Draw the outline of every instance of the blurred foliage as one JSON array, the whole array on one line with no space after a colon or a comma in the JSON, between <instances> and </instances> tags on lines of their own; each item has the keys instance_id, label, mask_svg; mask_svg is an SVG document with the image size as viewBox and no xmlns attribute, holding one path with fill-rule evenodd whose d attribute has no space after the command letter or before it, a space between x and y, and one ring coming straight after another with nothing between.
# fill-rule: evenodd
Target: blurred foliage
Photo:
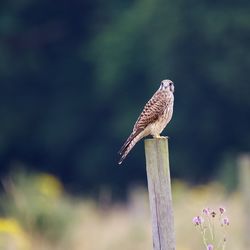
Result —
<instances>
[{"instance_id":1,"label":"blurred foliage","mask_svg":"<svg viewBox=\"0 0 250 250\"><path fill-rule=\"evenodd\" d=\"M147 190L139 185L129 189L127 202L117 202L109 203L107 199L101 199L97 202L93 199L80 198L76 199L65 194L63 187L59 180L53 176L44 173L36 174L29 174L21 172L3 180L5 191L0 197L0 249L9 250L66 250L70 249L77 250L87 249L92 250L118 249L123 250L141 250L152 249L152 244L150 212ZM203 208L220 206L225 207L230 221L230 229L227 236L227 250L243 249L245 226L248 226L246 217L250 211L244 211L242 194L237 191L228 194L220 183L209 183L209 185L198 185L193 187L180 180L173 180L172 185L176 238L176 247L181 250L202 249L201 240L191 219L201 213ZM190 238L190 233L195 236Z\"/></svg>"},{"instance_id":2,"label":"blurred foliage","mask_svg":"<svg viewBox=\"0 0 250 250\"><path fill-rule=\"evenodd\" d=\"M75 219L72 209L71 203L72 201L63 194L63 188L60 182L53 176L46 174L42 174L36 175L23 173L19 173L3 181L3 184L5 189L5 193L1 198L1 210L4 215L16 219L27 232L35 237L43 237L48 240L53 241L62 240L68 233L67 229L71 226ZM16 225L7 227L8 228L16 228ZM1 222L0 224L0 230L1 228Z\"/></svg>"},{"instance_id":3,"label":"blurred foliage","mask_svg":"<svg viewBox=\"0 0 250 250\"><path fill-rule=\"evenodd\" d=\"M250 150L250 109L248 69L250 64L250 3L246 1L191 1L179 0L174 2L161 0L108 1L92 0L81 1L13 0L1 2L0 15L0 117L0 171L2 175L21 164L58 175L71 190L78 191L90 190L95 193L101 186L108 186L119 194L126 185L138 181L145 181L145 171L142 145L136 147L125 163L125 169L116 168L117 152L132 128L133 124L146 101L158 87L160 80L168 78L174 80L176 89L174 118L164 134L170 135L171 164L173 176L196 182L207 180L216 175L216 171L226 164L223 159L235 157L240 152Z\"/></svg>"},{"instance_id":4,"label":"blurred foliage","mask_svg":"<svg viewBox=\"0 0 250 250\"><path fill-rule=\"evenodd\" d=\"M0 218L0 249L4 249L23 250L27 250L31 249L30 246L30 242L27 235L24 231L20 226L17 220L16 220L12 218Z\"/></svg>"},{"instance_id":5,"label":"blurred foliage","mask_svg":"<svg viewBox=\"0 0 250 250\"><path fill-rule=\"evenodd\" d=\"M147 250L152 249L152 237L150 215L147 190L140 186L138 186L130 189L126 204L117 202L107 205L97 202L92 199L79 199L74 203L69 199L64 199L62 193L60 199L71 208L71 213L77 217L72 226L71 216L67 213L65 215L69 222L64 230L68 232L58 240L57 236L54 241L47 232L39 227L33 227L31 231L27 231L26 226L22 224L23 219L18 216L3 218L0 219L0 243L4 250L8 249L17 250L69 250L67 249L78 250L86 249L89 250L114 250L118 249L123 250ZM226 208L227 214L230 219L230 227L227 236L227 250L244 249L243 242L245 227L247 224L246 217L250 211L244 212L242 198L241 194L237 191L228 195L222 185L217 183L212 183L205 185L192 187L181 181L174 180L172 186L174 211L175 215L176 249L184 250L203 249L201 238L192 222L193 217L198 215L202 212L203 208L222 206ZM62 215L65 205L57 206L57 213ZM25 192L26 196L32 196L26 199L37 201L31 193ZM33 210L33 214L40 212L40 208L37 205ZM54 219L51 215L51 228L55 229L54 224ZM8 215L13 214L12 210L5 210ZM26 176L26 181L30 183L30 176ZM8 206L17 206L14 202ZM23 188L18 191L24 193ZM29 185L31 189L34 186ZM30 215L32 219L35 216ZM38 208L38 212L34 211ZM43 209L46 209L43 204Z\"/></svg>"}]
</instances>

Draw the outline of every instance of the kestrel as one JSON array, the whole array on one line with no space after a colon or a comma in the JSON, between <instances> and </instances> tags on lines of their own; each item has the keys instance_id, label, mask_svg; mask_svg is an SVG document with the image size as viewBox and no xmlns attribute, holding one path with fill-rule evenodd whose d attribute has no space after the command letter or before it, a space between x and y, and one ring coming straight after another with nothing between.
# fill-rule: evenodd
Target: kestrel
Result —
<instances>
[{"instance_id":1,"label":"kestrel","mask_svg":"<svg viewBox=\"0 0 250 250\"><path fill-rule=\"evenodd\" d=\"M142 112L137 120L135 124L132 132L120 150L119 153L121 156L119 163L120 165L131 150L139 140L146 136L151 135L155 138L161 138L160 134L170 121L172 117L173 112L174 96L174 83L170 80L163 80L161 83L159 88L152 97L146 104Z\"/></svg>"}]
</instances>

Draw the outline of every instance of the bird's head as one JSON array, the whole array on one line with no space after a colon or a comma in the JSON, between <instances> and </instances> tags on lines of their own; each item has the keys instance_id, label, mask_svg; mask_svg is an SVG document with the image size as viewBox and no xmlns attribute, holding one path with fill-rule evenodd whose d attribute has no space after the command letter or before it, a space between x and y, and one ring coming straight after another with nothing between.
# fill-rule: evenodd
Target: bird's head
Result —
<instances>
[{"instance_id":1,"label":"bird's head","mask_svg":"<svg viewBox=\"0 0 250 250\"><path fill-rule=\"evenodd\" d=\"M174 93L174 84L171 80L167 79L168 80L164 80L162 81L160 86L160 90L168 91L172 91L170 92Z\"/></svg>"}]
</instances>

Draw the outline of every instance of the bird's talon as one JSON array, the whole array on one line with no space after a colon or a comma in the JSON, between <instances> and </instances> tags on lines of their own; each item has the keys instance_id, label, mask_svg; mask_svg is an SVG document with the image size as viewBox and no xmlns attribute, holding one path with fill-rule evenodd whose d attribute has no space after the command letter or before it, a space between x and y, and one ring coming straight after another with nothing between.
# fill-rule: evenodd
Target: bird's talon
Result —
<instances>
[{"instance_id":1,"label":"bird's talon","mask_svg":"<svg viewBox=\"0 0 250 250\"><path fill-rule=\"evenodd\" d=\"M168 139L170 137L166 136L161 136L160 138Z\"/></svg>"},{"instance_id":2,"label":"bird's talon","mask_svg":"<svg viewBox=\"0 0 250 250\"><path fill-rule=\"evenodd\" d=\"M158 136L154 136L153 138L158 139L168 139L170 137L166 136L164 136L156 135Z\"/></svg>"}]
</instances>

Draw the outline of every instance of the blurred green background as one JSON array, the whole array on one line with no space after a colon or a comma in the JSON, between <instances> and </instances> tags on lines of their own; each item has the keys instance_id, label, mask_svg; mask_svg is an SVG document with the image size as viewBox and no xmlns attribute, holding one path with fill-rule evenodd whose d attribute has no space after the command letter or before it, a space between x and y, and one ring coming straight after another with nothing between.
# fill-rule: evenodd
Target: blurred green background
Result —
<instances>
[{"instance_id":1,"label":"blurred green background","mask_svg":"<svg viewBox=\"0 0 250 250\"><path fill-rule=\"evenodd\" d=\"M170 157L172 176L195 184L204 182L222 176L230 181L234 175L229 163L240 153L249 150L250 142L250 86L248 73L250 68L250 3L246 1L213 1L117 0L104 1L100 0L54 0L12 0L1 1L0 8L0 154L1 177L5 176L16 169L22 169L52 173L60 179L69 191L78 193L97 194L104 186L119 196L129 186L139 182L146 183L144 151L142 143L138 144L126 160L123 169L117 166L118 150L130 132L145 103L158 87L161 80L168 78L174 81L176 90L174 115L172 121L163 134L170 136Z\"/></svg>"},{"instance_id":2,"label":"blurred green background","mask_svg":"<svg viewBox=\"0 0 250 250\"><path fill-rule=\"evenodd\" d=\"M158 88L161 80L169 78L175 83L175 103L173 119L162 135L169 135L170 156L177 250L203 249L202 242L192 223L192 217L197 216L204 207L217 208L221 205L225 206L230 220L228 250L243 249L244 239L249 241L249 206L249 180L247 172L241 171L241 190L237 186L237 165L250 166L250 159L247 155L239 157L250 149L250 84L249 80L250 58L250 1L180 0L175 1L157 0L70 0L2 0L0 4L0 207L0 249L10 250L141 250L152 249L150 215L146 188L146 176L143 143L138 143L120 168L117 164L119 157L117 153L132 129L133 125L146 102Z\"/></svg>"}]
</instances>

